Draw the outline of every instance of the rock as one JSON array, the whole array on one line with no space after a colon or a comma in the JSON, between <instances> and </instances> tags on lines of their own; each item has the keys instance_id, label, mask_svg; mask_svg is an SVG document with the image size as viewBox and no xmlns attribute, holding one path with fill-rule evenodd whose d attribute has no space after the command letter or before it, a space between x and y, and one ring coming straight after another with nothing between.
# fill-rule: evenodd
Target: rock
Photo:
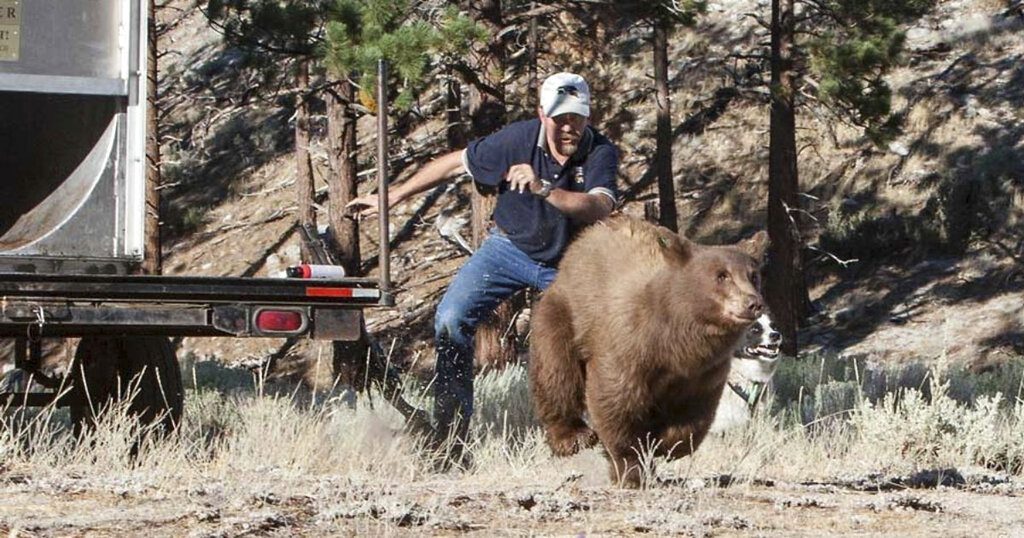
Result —
<instances>
[{"instance_id":1,"label":"rock","mask_svg":"<svg viewBox=\"0 0 1024 538\"><path fill-rule=\"evenodd\" d=\"M906 35L906 48L911 51L926 50L933 48L942 41L940 34L932 29L921 27L914 27L907 30Z\"/></svg>"},{"instance_id":2,"label":"rock","mask_svg":"<svg viewBox=\"0 0 1024 538\"><path fill-rule=\"evenodd\" d=\"M979 116L979 110L977 106L978 102L977 98L972 95L965 97L964 104L964 116L968 118L973 118Z\"/></svg>"},{"instance_id":3,"label":"rock","mask_svg":"<svg viewBox=\"0 0 1024 538\"><path fill-rule=\"evenodd\" d=\"M898 141L892 141L888 146L889 151L898 155L904 157L908 156L910 152L909 148L904 144Z\"/></svg>"}]
</instances>

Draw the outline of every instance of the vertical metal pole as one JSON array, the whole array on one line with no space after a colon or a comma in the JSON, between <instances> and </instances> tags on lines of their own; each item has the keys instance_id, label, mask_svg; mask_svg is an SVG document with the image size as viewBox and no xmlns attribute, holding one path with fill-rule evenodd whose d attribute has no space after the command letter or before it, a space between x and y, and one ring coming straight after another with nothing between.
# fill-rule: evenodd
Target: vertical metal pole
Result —
<instances>
[{"instance_id":1,"label":"vertical metal pole","mask_svg":"<svg viewBox=\"0 0 1024 538\"><path fill-rule=\"evenodd\" d=\"M28 364L28 343L27 338L22 337L14 338L15 344L14 364L16 368L22 369L27 368Z\"/></svg>"},{"instance_id":2,"label":"vertical metal pole","mask_svg":"<svg viewBox=\"0 0 1024 538\"><path fill-rule=\"evenodd\" d=\"M388 305L392 305L394 300L391 296L391 289L389 230L389 202L388 189L389 185L388 154L388 115L389 109L387 92L388 66L386 61L382 59L378 61L377 78L377 166L378 184L380 244L379 260L381 301Z\"/></svg>"}]
</instances>

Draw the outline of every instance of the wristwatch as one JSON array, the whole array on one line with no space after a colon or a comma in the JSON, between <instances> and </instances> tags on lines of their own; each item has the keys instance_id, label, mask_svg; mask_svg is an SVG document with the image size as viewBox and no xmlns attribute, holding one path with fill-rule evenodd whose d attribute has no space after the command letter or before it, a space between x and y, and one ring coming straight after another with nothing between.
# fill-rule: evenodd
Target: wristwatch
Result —
<instances>
[{"instance_id":1,"label":"wristwatch","mask_svg":"<svg viewBox=\"0 0 1024 538\"><path fill-rule=\"evenodd\" d=\"M539 198L545 199L549 196L553 188L553 183L550 181L544 179L540 179L542 186L538 191L534 192Z\"/></svg>"}]
</instances>

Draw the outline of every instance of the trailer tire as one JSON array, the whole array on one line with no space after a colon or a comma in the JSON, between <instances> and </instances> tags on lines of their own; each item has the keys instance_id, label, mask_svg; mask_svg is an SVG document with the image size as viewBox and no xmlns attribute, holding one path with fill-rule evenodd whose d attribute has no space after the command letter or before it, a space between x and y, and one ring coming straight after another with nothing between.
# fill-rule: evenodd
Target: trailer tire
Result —
<instances>
[{"instance_id":1,"label":"trailer tire","mask_svg":"<svg viewBox=\"0 0 1024 538\"><path fill-rule=\"evenodd\" d=\"M131 337L84 337L78 345L69 375L69 383L74 401L69 410L75 434L79 435L94 424L96 416L112 402L130 398L128 412L137 417L145 430L166 433L173 431L180 422L183 409L183 389L180 368L169 338L156 336L135 336ZM153 431L148 429L148 425L156 425Z\"/></svg>"}]
</instances>

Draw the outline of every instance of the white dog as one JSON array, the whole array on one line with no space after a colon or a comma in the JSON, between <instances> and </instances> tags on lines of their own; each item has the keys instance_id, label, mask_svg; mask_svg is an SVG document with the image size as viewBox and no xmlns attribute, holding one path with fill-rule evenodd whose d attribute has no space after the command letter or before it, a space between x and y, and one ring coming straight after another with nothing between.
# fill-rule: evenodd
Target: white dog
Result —
<instances>
[{"instance_id":1,"label":"white dog","mask_svg":"<svg viewBox=\"0 0 1024 538\"><path fill-rule=\"evenodd\" d=\"M728 382L724 390L710 432L722 432L745 424L750 418L773 376L778 363L781 335L774 327L768 313L761 315L751 327L734 352Z\"/></svg>"}]
</instances>

